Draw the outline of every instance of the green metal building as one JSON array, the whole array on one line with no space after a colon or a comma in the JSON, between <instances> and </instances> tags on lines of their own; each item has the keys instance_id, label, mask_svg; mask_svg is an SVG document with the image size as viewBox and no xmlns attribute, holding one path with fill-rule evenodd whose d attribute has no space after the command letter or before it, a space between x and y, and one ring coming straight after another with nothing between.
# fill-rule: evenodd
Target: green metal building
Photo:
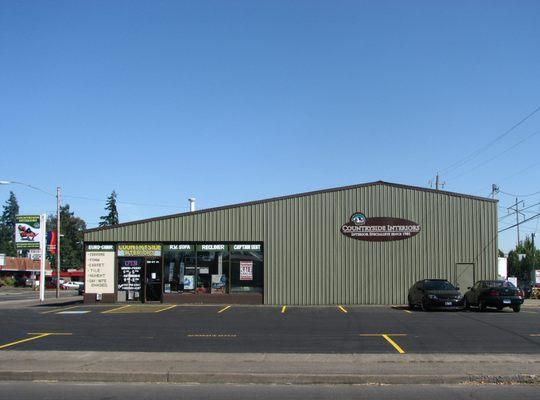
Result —
<instances>
[{"instance_id":1,"label":"green metal building","mask_svg":"<svg viewBox=\"0 0 540 400\"><path fill-rule=\"evenodd\" d=\"M255 303L299 305L352 304L405 304L409 287L422 278L445 278L464 289L478 279L495 279L497 275L497 201L491 199L378 181L370 183L305 193L137 221L85 231L86 302L138 301Z\"/></svg>"}]
</instances>

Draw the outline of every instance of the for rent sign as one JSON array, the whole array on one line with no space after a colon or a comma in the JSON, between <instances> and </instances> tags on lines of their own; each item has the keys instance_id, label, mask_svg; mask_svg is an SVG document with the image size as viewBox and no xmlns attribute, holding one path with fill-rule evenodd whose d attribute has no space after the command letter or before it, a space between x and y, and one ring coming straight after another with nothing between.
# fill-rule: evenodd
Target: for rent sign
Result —
<instances>
[{"instance_id":1,"label":"for rent sign","mask_svg":"<svg viewBox=\"0 0 540 400\"><path fill-rule=\"evenodd\" d=\"M418 234L421 229L420 225L412 221L400 218L386 217L366 217L364 213L356 212L351 216L350 221L341 226L341 233L346 236L357 240L370 241L391 241L408 239Z\"/></svg>"}]
</instances>

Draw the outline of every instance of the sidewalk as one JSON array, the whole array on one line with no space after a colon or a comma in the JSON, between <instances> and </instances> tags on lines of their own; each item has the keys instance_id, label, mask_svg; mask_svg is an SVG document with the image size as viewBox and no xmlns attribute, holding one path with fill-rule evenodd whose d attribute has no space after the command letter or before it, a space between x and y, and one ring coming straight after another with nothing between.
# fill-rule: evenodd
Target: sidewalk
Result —
<instances>
[{"instance_id":1,"label":"sidewalk","mask_svg":"<svg viewBox=\"0 0 540 400\"><path fill-rule=\"evenodd\" d=\"M540 355L526 355L408 354L354 354L346 355L324 354L273 354L251 353L236 354L220 353L176 353L31 351L0 351L0 380L39 380L115 382L207 383L269 384L434 384L499 383L517 383L540 384Z\"/></svg>"},{"instance_id":2,"label":"sidewalk","mask_svg":"<svg viewBox=\"0 0 540 400\"><path fill-rule=\"evenodd\" d=\"M58 298L54 297L46 297L43 303L38 300L40 299L28 299L8 300L4 300L0 301L0 308L22 308L42 305L46 305L51 306L56 305L61 306L71 304L77 302L82 302L82 296L67 296Z\"/></svg>"}]
</instances>

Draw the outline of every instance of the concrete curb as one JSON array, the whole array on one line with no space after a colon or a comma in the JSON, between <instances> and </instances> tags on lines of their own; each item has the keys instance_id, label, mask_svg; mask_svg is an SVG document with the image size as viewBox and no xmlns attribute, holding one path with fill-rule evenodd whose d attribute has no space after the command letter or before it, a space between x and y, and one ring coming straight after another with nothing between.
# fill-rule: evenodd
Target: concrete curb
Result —
<instances>
[{"instance_id":1,"label":"concrete curb","mask_svg":"<svg viewBox=\"0 0 540 400\"><path fill-rule=\"evenodd\" d=\"M139 383L187 383L210 384L294 384L298 385L307 384L528 384L535 385L540 384L540 376L523 374L519 375L498 376L482 375L448 375L444 376L426 375L366 375L344 374L277 374L203 373L178 373L174 372L152 373L87 372L80 372L4 371L0 376L0 381L50 381L73 382L102 382Z\"/></svg>"}]
</instances>

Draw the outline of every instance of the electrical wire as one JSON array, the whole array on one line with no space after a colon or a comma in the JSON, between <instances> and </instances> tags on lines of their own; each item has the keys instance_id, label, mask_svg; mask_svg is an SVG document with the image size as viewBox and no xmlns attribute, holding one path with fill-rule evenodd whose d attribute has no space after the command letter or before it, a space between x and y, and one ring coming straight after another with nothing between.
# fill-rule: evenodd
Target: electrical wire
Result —
<instances>
[{"instance_id":1,"label":"electrical wire","mask_svg":"<svg viewBox=\"0 0 540 400\"><path fill-rule=\"evenodd\" d=\"M513 194L509 193L499 190L500 193L510 196L515 197L529 197L540 194L540 191L534 193L528 194Z\"/></svg>"},{"instance_id":2,"label":"electrical wire","mask_svg":"<svg viewBox=\"0 0 540 400\"><path fill-rule=\"evenodd\" d=\"M500 135L482 147L473 152L442 170L441 169L441 174L447 173L455 169L460 167L476 157L483 152L489 148L494 144L506 136L534 115L540 110L540 106L519 121Z\"/></svg>"},{"instance_id":3,"label":"electrical wire","mask_svg":"<svg viewBox=\"0 0 540 400\"><path fill-rule=\"evenodd\" d=\"M498 233L500 233L507 230L517 226L534 219L540 217L540 213L537 214L522 221L512 225L503 229L498 231Z\"/></svg>"},{"instance_id":4,"label":"electrical wire","mask_svg":"<svg viewBox=\"0 0 540 400\"><path fill-rule=\"evenodd\" d=\"M465 171L460 174L446 178L450 180L455 180L464 176L489 163L490 162L512 150L524 142L540 133L540 130L537 130L530 135L524 138L513 145L500 152L494 156Z\"/></svg>"}]
</instances>

